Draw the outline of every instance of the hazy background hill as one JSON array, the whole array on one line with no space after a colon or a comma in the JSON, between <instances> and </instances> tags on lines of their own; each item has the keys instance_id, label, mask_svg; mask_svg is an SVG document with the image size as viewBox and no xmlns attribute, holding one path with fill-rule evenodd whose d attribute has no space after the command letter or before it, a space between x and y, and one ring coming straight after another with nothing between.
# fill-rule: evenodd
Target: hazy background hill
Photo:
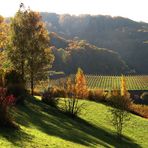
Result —
<instances>
[{"instance_id":1,"label":"hazy background hill","mask_svg":"<svg viewBox=\"0 0 148 148\"><path fill-rule=\"evenodd\" d=\"M52 69L58 71L62 71L66 74L76 73L78 66L82 68L86 74L118 74L125 73L129 71L128 67L117 52L107 49L103 48L99 48L91 44L84 40L76 40L78 41L71 40L67 40L59 36L55 33L50 33L50 42L52 46L52 50L54 54L55 58Z\"/></svg>"},{"instance_id":2,"label":"hazy background hill","mask_svg":"<svg viewBox=\"0 0 148 148\"><path fill-rule=\"evenodd\" d=\"M91 44L95 45L100 48L106 48L110 50L103 50L104 54L96 55L101 57L98 58L98 57L91 60L99 60L100 58L111 59L107 62L113 65L115 61L117 60L113 61L114 57L118 57L118 59L123 59L131 69L133 69L139 74L148 74L148 67L147 69L148 62L148 44L145 44L144 41L148 40L148 24L141 22L136 22L126 18L118 17L114 17L98 15L94 16L88 15L73 16L69 15L60 15L53 13L41 13L42 16L47 25L48 30L51 32L56 32L62 37L73 40L85 40ZM105 63L101 63L100 63L99 67L92 71L97 72L95 71L109 73L109 71L102 68L105 67L105 66L111 68ZM62 47L58 42L57 48L66 48L68 44L65 39L65 43L62 43ZM81 52L85 52L88 47L80 51ZM110 56L103 55L107 52ZM78 52L75 48L72 52ZM117 53L109 51L111 50L118 52ZM90 47L95 47L90 44L89 49ZM120 65L123 62L119 62L118 65ZM124 67L123 65L123 69L127 69ZM97 53L99 53L98 50L97 48ZM100 65L104 64L103 67ZM84 58L79 58L82 60ZM95 54L93 50L94 56ZM101 66L101 71L100 69Z\"/></svg>"}]
</instances>

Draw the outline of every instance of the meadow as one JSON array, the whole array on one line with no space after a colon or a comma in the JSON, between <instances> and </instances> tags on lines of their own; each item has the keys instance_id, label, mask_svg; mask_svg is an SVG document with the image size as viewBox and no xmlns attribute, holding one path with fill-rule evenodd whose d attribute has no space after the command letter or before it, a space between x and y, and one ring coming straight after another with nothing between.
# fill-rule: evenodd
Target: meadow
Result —
<instances>
[{"instance_id":1,"label":"meadow","mask_svg":"<svg viewBox=\"0 0 148 148\"><path fill-rule=\"evenodd\" d=\"M147 141L148 137L148 120L135 115L131 115L131 120L127 124L125 128L123 133L124 137L121 142L117 140L117 137L114 129L110 123L109 118L110 114L108 112L108 106L102 104L84 100L80 101L85 103L85 108L79 116L74 120L68 117L56 109L47 105L40 101L40 96L39 99L29 97L31 98L26 98L24 105L21 105L11 111L11 113L16 119L16 123L20 126L20 130L16 130L1 128L0 131L0 140L1 148L21 148L19 147L28 148L55 148L59 147L66 148L71 147L75 148L79 148L94 147L99 148L103 147L108 148L118 147L123 148L148 148L148 143Z\"/></svg>"}]
</instances>

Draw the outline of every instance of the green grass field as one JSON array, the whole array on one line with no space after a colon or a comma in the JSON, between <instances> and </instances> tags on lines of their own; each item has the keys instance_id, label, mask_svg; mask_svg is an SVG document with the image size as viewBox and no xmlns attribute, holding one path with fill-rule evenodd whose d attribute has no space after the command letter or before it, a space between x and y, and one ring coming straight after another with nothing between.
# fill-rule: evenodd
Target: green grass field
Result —
<instances>
[{"instance_id":1,"label":"green grass field","mask_svg":"<svg viewBox=\"0 0 148 148\"><path fill-rule=\"evenodd\" d=\"M17 131L12 130L8 129L0 129L0 148L44 148L77 148L94 147L99 148L103 147L108 148L112 147L125 148L140 148L140 147L144 148L148 148L148 120L131 114L131 121L127 125L124 131L124 138L122 142L117 141L116 137L115 132L108 119L109 115L108 111L108 107L102 104L88 101L83 101L86 105L85 109L82 113L77 119L73 120L63 114L57 110L53 108L46 105L39 100L31 99L27 99L24 106L20 106L14 110L17 113L11 112L16 119L17 124L21 127L21 130Z\"/></svg>"}]
</instances>

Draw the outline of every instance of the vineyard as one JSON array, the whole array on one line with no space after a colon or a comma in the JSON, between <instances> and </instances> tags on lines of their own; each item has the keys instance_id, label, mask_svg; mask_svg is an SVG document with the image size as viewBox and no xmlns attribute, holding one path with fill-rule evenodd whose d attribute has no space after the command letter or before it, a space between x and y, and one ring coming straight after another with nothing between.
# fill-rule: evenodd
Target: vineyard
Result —
<instances>
[{"instance_id":1,"label":"vineyard","mask_svg":"<svg viewBox=\"0 0 148 148\"><path fill-rule=\"evenodd\" d=\"M86 76L86 80L88 88L91 89L98 89L107 90L120 89L121 77L122 76L110 76L94 75L84 75ZM131 76L127 75L129 76L125 76L126 84L128 90L148 90L148 75L141 75ZM60 78L62 79L50 80L50 85L54 85L61 86L66 79L67 78ZM74 75L70 75L72 76L70 77L74 79Z\"/></svg>"}]
</instances>

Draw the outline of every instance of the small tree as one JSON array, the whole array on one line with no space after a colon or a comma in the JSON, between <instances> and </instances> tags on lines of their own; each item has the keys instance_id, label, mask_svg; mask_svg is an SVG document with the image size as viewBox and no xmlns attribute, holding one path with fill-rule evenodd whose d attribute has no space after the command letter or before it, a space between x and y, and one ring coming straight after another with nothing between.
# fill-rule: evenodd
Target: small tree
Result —
<instances>
[{"instance_id":1,"label":"small tree","mask_svg":"<svg viewBox=\"0 0 148 148\"><path fill-rule=\"evenodd\" d=\"M79 114L80 114L81 111L84 105L83 103L80 104L79 100L76 96L76 90L75 83L72 82L71 78L68 78L66 84L67 99L66 97L64 100L64 112L73 118L77 116Z\"/></svg>"},{"instance_id":2,"label":"small tree","mask_svg":"<svg viewBox=\"0 0 148 148\"><path fill-rule=\"evenodd\" d=\"M111 101L111 107L113 108L109 108L109 112L111 113L111 122L115 128L116 129L118 138L121 139L122 137L122 133L124 126L126 122L127 121L131 118L129 118L129 113L128 111L130 107L131 103L131 101L130 96L128 92L125 84L126 84L125 80L122 75L121 82L121 91L120 93L122 94L114 93L113 93L110 99Z\"/></svg>"},{"instance_id":3,"label":"small tree","mask_svg":"<svg viewBox=\"0 0 148 148\"><path fill-rule=\"evenodd\" d=\"M75 91L77 99L78 98L82 98L80 99L85 98L88 96L88 91L86 81L86 79L82 69L80 68L78 68L78 69L75 80Z\"/></svg>"}]
</instances>

